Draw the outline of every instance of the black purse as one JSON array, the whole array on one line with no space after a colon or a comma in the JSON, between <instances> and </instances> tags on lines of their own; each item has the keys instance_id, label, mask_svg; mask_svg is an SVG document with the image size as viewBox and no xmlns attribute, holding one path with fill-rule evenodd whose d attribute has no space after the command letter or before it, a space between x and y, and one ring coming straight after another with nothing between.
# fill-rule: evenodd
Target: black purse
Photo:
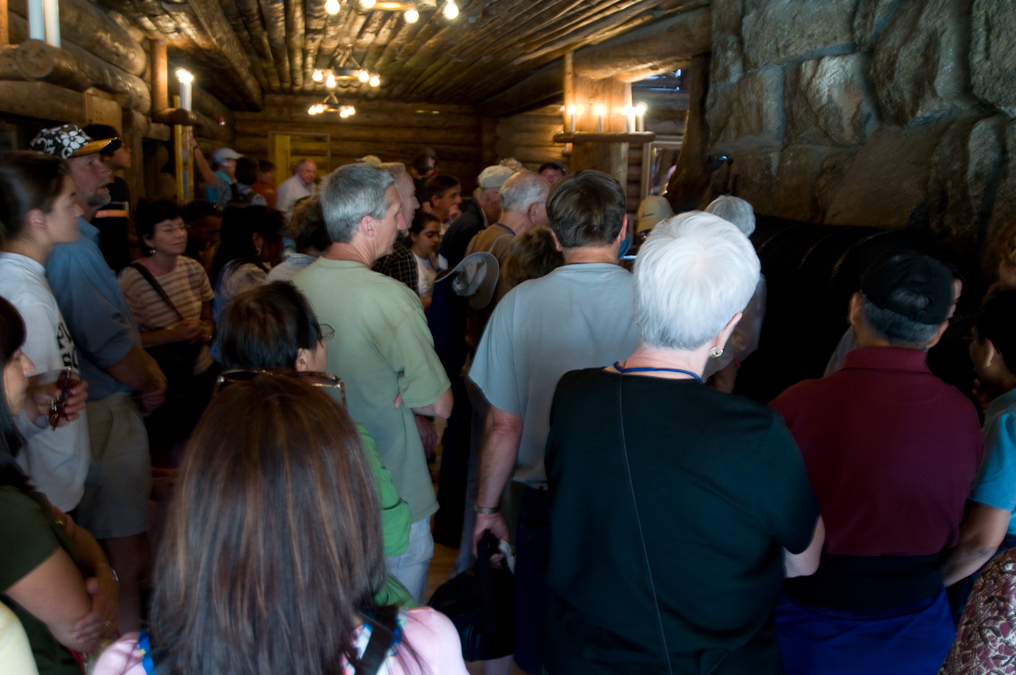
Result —
<instances>
[{"instance_id":1,"label":"black purse","mask_svg":"<svg viewBox=\"0 0 1016 675\"><path fill-rule=\"evenodd\" d=\"M168 382L168 389L167 396L179 395L185 391L193 376L194 365L204 346L202 343L194 343L175 342L151 347L144 350L157 361ZM147 268L140 264L135 263L130 266L138 271L180 319L185 319L172 302L168 295Z\"/></svg>"},{"instance_id":2,"label":"black purse","mask_svg":"<svg viewBox=\"0 0 1016 675\"><path fill-rule=\"evenodd\" d=\"M465 571L439 587L430 599L429 605L449 617L458 631L462 645L463 657L466 661L491 660L512 654L514 650L514 624L515 606L514 575L505 565L500 569L491 568L490 557L498 552L498 539L487 530L477 547L477 560L473 568Z\"/></svg>"}]
</instances>

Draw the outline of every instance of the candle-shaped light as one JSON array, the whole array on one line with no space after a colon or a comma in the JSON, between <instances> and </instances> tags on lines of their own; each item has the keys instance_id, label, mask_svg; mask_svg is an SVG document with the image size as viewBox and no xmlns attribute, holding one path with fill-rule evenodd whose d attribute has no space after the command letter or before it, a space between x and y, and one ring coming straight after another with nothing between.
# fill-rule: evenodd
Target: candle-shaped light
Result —
<instances>
[{"instance_id":1,"label":"candle-shaped light","mask_svg":"<svg viewBox=\"0 0 1016 675\"><path fill-rule=\"evenodd\" d=\"M404 14L404 18L407 23L416 23L419 19L419 12L415 9L410 9L406 10Z\"/></svg>"},{"instance_id":2,"label":"candle-shaped light","mask_svg":"<svg viewBox=\"0 0 1016 675\"><path fill-rule=\"evenodd\" d=\"M596 105L594 108L594 114L596 115L598 124L598 132L603 134L604 128L604 123L603 118L605 111L604 106L600 105Z\"/></svg>"},{"instance_id":3,"label":"candle-shaped light","mask_svg":"<svg viewBox=\"0 0 1016 675\"><path fill-rule=\"evenodd\" d=\"M330 15L336 15L340 10L340 5L339 0L326 0L325 7L326 12Z\"/></svg>"},{"instance_id":4,"label":"candle-shaped light","mask_svg":"<svg viewBox=\"0 0 1016 675\"><path fill-rule=\"evenodd\" d=\"M575 132L576 128L575 120L576 110L576 105L570 105L567 107L567 111L569 118L569 128L570 132Z\"/></svg>"},{"instance_id":5,"label":"candle-shaped light","mask_svg":"<svg viewBox=\"0 0 1016 675\"><path fill-rule=\"evenodd\" d=\"M358 74L358 78L360 82L365 83L369 81L371 76L369 72L365 69L361 69Z\"/></svg>"},{"instance_id":6,"label":"candle-shaped light","mask_svg":"<svg viewBox=\"0 0 1016 675\"><path fill-rule=\"evenodd\" d=\"M375 87L379 86L380 82L380 80L379 76L375 74L371 76L369 80L369 84L371 87Z\"/></svg>"},{"instance_id":7,"label":"candle-shaped light","mask_svg":"<svg viewBox=\"0 0 1016 675\"><path fill-rule=\"evenodd\" d=\"M53 47L60 48L61 44L59 16L59 8L57 0L43 0L43 7L45 31L45 41Z\"/></svg>"},{"instance_id":8,"label":"candle-shaped light","mask_svg":"<svg viewBox=\"0 0 1016 675\"><path fill-rule=\"evenodd\" d=\"M445 17L450 20L453 20L458 17L459 13L459 9L457 5L454 0L448 0L444 8L443 12Z\"/></svg>"},{"instance_id":9,"label":"candle-shaped light","mask_svg":"<svg viewBox=\"0 0 1016 675\"><path fill-rule=\"evenodd\" d=\"M192 89L193 75L187 70L182 68L178 68L175 73L180 84L180 107L185 110L192 111Z\"/></svg>"},{"instance_id":10,"label":"candle-shaped light","mask_svg":"<svg viewBox=\"0 0 1016 675\"><path fill-rule=\"evenodd\" d=\"M622 113L625 118L625 133L631 133L634 129L634 110L632 106L627 105L622 109Z\"/></svg>"},{"instance_id":11,"label":"candle-shaped light","mask_svg":"<svg viewBox=\"0 0 1016 675\"><path fill-rule=\"evenodd\" d=\"M324 78L322 71L319 69L315 69L312 74L313 81L318 82L322 82Z\"/></svg>"},{"instance_id":12,"label":"candle-shaped light","mask_svg":"<svg viewBox=\"0 0 1016 675\"><path fill-rule=\"evenodd\" d=\"M363 9L370 9L374 7L376 3L376 0L360 0L360 3Z\"/></svg>"},{"instance_id":13,"label":"candle-shaped light","mask_svg":"<svg viewBox=\"0 0 1016 675\"><path fill-rule=\"evenodd\" d=\"M29 38L42 41L45 41L45 24L43 4L43 0L28 0L28 14Z\"/></svg>"},{"instance_id":14,"label":"candle-shaped light","mask_svg":"<svg viewBox=\"0 0 1016 675\"><path fill-rule=\"evenodd\" d=\"M331 89L336 87L336 80L333 74L330 71L325 82L327 88Z\"/></svg>"},{"instance_id":15,"label":"candle-shaped light","mask_svg":"<svg viewBox=\"0 0 1016 675\"><path fill-rule=\"evenodd\" d=\"M635 130L639 132L645 132L645 125L644 120L647 107L645 103L639 103L635 106L636 122L636 126Z\"/></svg>"}]
</instances>

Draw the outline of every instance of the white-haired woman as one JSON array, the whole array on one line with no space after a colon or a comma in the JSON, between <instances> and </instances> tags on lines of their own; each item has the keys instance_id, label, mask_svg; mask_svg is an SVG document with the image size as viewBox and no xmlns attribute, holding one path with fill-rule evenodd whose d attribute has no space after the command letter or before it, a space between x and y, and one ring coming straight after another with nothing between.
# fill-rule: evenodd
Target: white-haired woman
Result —
<instances>
[{"instance_id":1,"label":"white-haired woman","mask_svg":"<svg viewBox=\"0 0 1016 675\"><path fill-rule=\"evenodd\" d=\"M581 671L585 673L640 672L779 673L781 668L771 613L785 576L812 574L816 568L824 536L817 506L795 443L777 414L760 404L705 388L701 379L707 360L718 356L757 286L760 265L752 245L734 226L710 214L693 211L659 223L643 246L635 264L635 304L643 342L630 358L606 368L572 371L561 379L554 398L546 459L551 505L551 541L547 580L552 592L544 630L545 666L550 675Z\"/></svg>"}]
</instances>

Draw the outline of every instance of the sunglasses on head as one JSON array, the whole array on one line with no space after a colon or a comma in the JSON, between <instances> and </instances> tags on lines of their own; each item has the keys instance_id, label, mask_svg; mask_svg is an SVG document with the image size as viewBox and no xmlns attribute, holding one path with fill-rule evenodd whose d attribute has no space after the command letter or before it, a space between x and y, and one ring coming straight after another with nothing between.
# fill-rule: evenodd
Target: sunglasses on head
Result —
<instances>
[{"instance_id":1,"label":"sunglasses on head","mask_svg":"<svg viewBox=\"0 0 1016 675\"><path fill-rule=\"evenodd\" d=\"M281 369L233 369L222 372L217 379L213 391L213 395L219 392L230 384L250 381L261 376L284 377L299 380L312 386L337 389L339 393L339 399L343 407L346 408L346 399L344 385L340 378L332 374L324 372L300 371Z\"/></svg>"}]
</instances>

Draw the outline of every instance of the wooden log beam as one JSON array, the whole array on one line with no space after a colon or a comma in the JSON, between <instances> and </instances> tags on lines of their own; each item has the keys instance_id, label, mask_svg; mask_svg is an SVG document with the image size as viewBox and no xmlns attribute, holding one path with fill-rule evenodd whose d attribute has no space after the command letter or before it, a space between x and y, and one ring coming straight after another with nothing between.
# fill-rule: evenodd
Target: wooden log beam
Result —
<instances>
[{"instance_id":1,"label":"wooden log beam","mask_svg":"<svg viewBox=\"0 0 1016 675\"><path fill-rule=\"evenodd\" d=\"M205 0L188 0L188 3L207 35L212 36L219 52L228 61L232 81L236 88L250 106L255 110L260 108L262 104L263 92L252 74L249 60L243 51L235 34L232 30L218 2L209 2Z\"/></svg>"},{"instance_id":2,"label":"wooden log beam","mask_svg":"<svg viewBox=\"0 0 1016 675\"><path fill-rule=\"evenodd\" d=\"M304 48L305 42L304 35L305 27L304 23L303 1L290 1L285 3L285 21L286 45L289 62L293 93L302 91L304 83Z\"/></svg>"},{"instance_id":3,"label":"wooden log beam","mask_svg":"<svg viewBox=\"0 0 1016 675\"><path fill-rule=\"evenodd\" d=\"M539 69L527 78L477 106L478 111L484 116L506 116L538 104L542 104L545 100L563 93L564 85L564 67L562 61L556 61Z\"/></svg>"},{"instance_id":4,"label":"wooden log beam","mask_svg":"<svg viewBox=\"0 0 1016 675\"><path fill-rule=\"evenodd\" d=\"M251 71L262 90L267 89L269 85L258 55L256 51L249 32L246 28L243 17L237 5L235 0L220 0L224 16L229 23L238 39L251 67Z\"/></svg>"},{"instance_id":5,"label":"wooden log beam","mask_svg":"<svg viewBox=\"0 0 1016 675\"><path fill-rule=\"evenodd\" d=\"M268 83L269 90L280 90L281 83L266 33L261 22L260 8L258 0L234 0L253 48L258 57L262 71Z\"/></svg>"},{"instance_id":6,"label":"wooden log beam","mask_svg":"<svg viewBox=\"0 0 1016 675\"><path fill-rule=\"evenodd\" d=\"M5 46L10 43L8 23L8 0L0 0L0 46Z\"/></svg>"},{"instance_id":7,"label":"wooden log beam","mask_svg":"<svg viewBox=\"0 0 1016 675\"><path fill-rule=\"evenodd\" d=\"M650 67L657 55L666 55L666 59L675 58L685 62L697 54L708 52L711 48L711 14L709 8L703 7L671 17L599 44L577 50L574 56L574 75L594 79L613 77L624 81L623 72ZM563 93L564 87L564 60L557 60L541 68L524 80L481 103L477 108L484 115L504 115L519 111ZM626 57L626 51L634 51L634 56Z\"/></svg>"},{"instance_id":8,"label":"wooden log beam","mask_svg":"<svg viewBox=\"0 0 1016 675\"><path fill-rule=\"evenodd\" d=\"M102 59L133 75L140 76L144 74L147 64L146 54L138 41L97 6L85 0L59 0L61 37L68 39ZM8 0L9 10L22 17L27 17L27 0Z\"/></svg>"},{"instance_id":9,"label":"wooden log beam","mask_svg":"<svg viewBox=\"0 0 1016 675\"><path fill-rule=\"evenodd\" d=\"M289 63L289 58L285 38L286 29L285 22L285 0L259 0L269 45L275 66L279 76L281 89L287 93L292 91L292 80Z\"/></svg>"},{"instance_id":10,"label":"wooden log beam","mask_svg":"<svg viewBox=\"0 0 1016 675\"><path fill-rule=\"evenodd\" d=\"M147 114L151 108L151 97L147 84L142 80L103 61L94 55L66 40L62 41L63 49L57 49L39 40L27 40L18 45L15 55L18 64L24 74L34 79L40 79L77 91L84 91L93 86L114 95L117 101L126 108Z\"/></svg>"},{"instance_id":11,"label":"wooden log beam","mask_svg":"<svg viewBox=\"0 0 1016 675\"><path fill-rule=\"evenodd\" d=\"M165 40L153 40L151 44L151 57L152 69L151 74L153 107L157 110L163 110L169 108L168 87L168 69L167 46Z\"/></svg>"},{"instance_id":12,"label":"wooden log beam","mask_svg":"<svg viewBox=\"0 0 1016 675\"><path fill-rule=\"evenodd\" d=\"M626 72L653 69L659 64L689 63L693 56L710 52L712 47L711 22L711 11L709 7L703 7L693 11L682 13L619 36L607 42L577 50L575 57L575 67L577 75L594 79L602 79L619 75Z\"/></svg>"},{"instance_id":13,"label":"wooden log beam","mask_svg":"<svg viewBox=\"0 0 1016 675\"><path fill-rule=\"evenodd\" d=\"M40 111L40 101L45 101L45 109L46 117L68 123L84 124L86 120L85 107L85 94L41 81L26 82L12 81L0 81L0 112L15 115L32 118L38 118Z\"/></svg>"}]
</instances>

